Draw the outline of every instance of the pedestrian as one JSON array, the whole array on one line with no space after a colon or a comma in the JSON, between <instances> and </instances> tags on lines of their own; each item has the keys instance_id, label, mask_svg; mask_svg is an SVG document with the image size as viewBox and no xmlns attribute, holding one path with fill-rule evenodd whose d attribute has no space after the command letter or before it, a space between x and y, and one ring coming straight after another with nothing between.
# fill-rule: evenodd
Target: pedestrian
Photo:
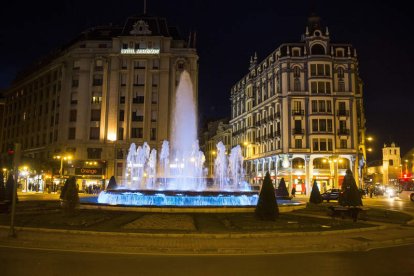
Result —
<instances>
[{"instance_id":1,"label":"pedestrian","mask_svg":"<svg viewBox=\"0 0 414 276\"><path fill-rule=\"evenodd\" d=\"M296 191L295 187L292 187L291 193L292 197L295 197Z\"/></svg>"},{"instance_id":2,"label":"pedestrian","mask_svg":"<svg viewBox=\"0 0 414 276\"><path fill-rule=\"evenodd\" d=\"M368 189L369 189L369 194L371 199L373 197L374 189L374 188L371 184Z\"/></svg>"}]
</instances>

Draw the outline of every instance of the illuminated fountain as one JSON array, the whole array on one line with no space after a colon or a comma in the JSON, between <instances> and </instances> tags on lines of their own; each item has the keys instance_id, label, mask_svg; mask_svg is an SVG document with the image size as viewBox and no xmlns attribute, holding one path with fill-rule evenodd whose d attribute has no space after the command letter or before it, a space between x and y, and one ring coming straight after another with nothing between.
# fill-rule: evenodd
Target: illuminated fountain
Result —
<instances>
[{"instance_id":1,"label":"illuminated fountain","mask_svg":"<svg viewBox=\"0 0 414 276\"><path fill-rule=\"evenodd\" d=\"M130 147L126 162L126 172L124 182L120 189L101 192L98 198L99 203L115 205L162 206L236 206L256 205L257 199L257 192L250 191L249 186L244 180L243 158L240 146L233 147L228 158L225 146L220 141L217 145L217 156L215 162L215 178L211 179L206 179L207 172L204 166L205 156L199 149L197 137L196 108L191 80L189 74L184 71L181 76L176 95L173 121L171 147L168 141L163 142L158 158L156 149L151 149L146 142L137 147L133 142Z\"/></svg>"}]
</instances>

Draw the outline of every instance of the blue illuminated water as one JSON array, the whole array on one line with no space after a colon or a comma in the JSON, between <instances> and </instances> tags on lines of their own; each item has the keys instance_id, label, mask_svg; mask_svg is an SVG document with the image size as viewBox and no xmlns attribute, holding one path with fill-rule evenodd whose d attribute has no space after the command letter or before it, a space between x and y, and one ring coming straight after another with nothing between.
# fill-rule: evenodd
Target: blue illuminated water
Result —
<instances>
[{"instance_id":1,"label":"blue illuminated water","mask_svg":"<svg viewBox=\"0 0 414 276\"><path fill-rule=\"evenodd\" d=\"M255 206L257 203L258 195L231 195L227 194L207 195L196 195L178 194L170 195L161 193L151 194L151 195L139 192L130 191L130 192L117 193L103 192L100 193L98 199L98 203L113 205L145 206Z\"/></svg>"}]
</instances>

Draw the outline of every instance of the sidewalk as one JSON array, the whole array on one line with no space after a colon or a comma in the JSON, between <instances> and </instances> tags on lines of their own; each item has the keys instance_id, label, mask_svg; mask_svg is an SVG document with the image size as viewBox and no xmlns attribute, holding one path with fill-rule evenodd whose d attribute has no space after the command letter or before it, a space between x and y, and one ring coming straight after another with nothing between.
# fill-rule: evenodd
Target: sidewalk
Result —
<instances>
[{"instance_id":1,"label":"sidewalk","mask_svg":"<svg viewBox=\"0 0 414 276\"><path fill-rule=\"evenodd\" d=\"M314 252L347 251L367 250L374 248L414 243L414 226L413 221L406 225L377 224L376 227L322 232L301 232L279 233L272 232L250 233L191 234L163 233L156 234L150 233L128 233L64 230L16 227L17 233L17 238L8 238L9 227L0 226L0 246L11 247L22 247L64 250L112 252L131 254L131 253L148 254L275 254Z\"/></svg>"}]
</instances>

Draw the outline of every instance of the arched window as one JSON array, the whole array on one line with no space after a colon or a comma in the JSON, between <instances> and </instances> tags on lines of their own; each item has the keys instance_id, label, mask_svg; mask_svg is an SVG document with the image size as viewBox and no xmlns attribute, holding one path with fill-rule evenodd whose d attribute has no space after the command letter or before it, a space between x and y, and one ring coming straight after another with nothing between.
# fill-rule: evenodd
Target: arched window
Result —
<instances>
[{"instance_id":1,"label":"arched window","mask_svg":"<svg viewBox=\"0 0 414 276\"><path fill-rule=\"evenodd\" d=\"M344 76L344 69L342 67L338 67L338 78L343 78Z\"/></svg>"},{"instance_id":2,"label":"arched window","mask_svg":"<svg viewBox=\"0 0 414 276\"><path fill-rule=\"evenodd\" d=\"M325 55L325 48L320 44L316 44L312 46L311 50L311 54L314 55Z\"/></svg>"}]
</instances>

